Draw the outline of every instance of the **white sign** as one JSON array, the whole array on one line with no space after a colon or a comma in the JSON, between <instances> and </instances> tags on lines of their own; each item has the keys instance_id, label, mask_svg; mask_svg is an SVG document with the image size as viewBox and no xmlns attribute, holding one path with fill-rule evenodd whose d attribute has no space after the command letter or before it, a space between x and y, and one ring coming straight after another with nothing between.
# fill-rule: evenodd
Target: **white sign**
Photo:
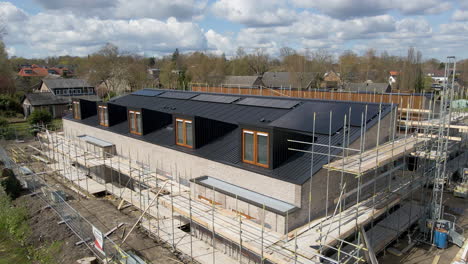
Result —
<instances>
[{"instance_id":1,"label":"white sign","mask_svg":"<svg viewBox=\"0 0 468 264\"><path fill-rule=\"evenodd\" d=\"M94 243L95 248L102 254L105 256L106 255L104 251L103 252L104 244L104 237L101 231L97 229L97 228L93 226L92 230L95 238Z\"/></svg>"}]
</instances>

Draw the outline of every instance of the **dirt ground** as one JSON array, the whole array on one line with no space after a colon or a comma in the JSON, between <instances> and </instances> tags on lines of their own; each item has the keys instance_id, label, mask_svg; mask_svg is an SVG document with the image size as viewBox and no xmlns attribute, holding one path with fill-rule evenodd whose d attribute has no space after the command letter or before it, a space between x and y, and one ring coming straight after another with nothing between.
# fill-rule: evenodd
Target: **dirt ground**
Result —
<instances>
[{"instance_id":1,"label":"dirt ground","mask_svg":"<svg viewBox=\"0 0 468 264\"><path fill-rule=\"evenodd\" d=\"M29 242L33 245L40 246L45 243L49 244L54 241L61 241L61 248L56 256L57 263L75 263L80 258L93 256L92 252L82 243L79 247L74 244L80 240L65 224L57 224L61 220L53 209L45 209L46 203L37 197L26 192L21 197L15 200L15 204L25 206L29 213L30 217L28 221L33 232ZM66 183L61 181L54 177L45 175L41 175L49 186L53 186L55 189L64 191L67 195L69 204L85 218L104 233L110 230L119 224L124 222L124 225L109 236L113 241L120 245L122 239L122 234L126 235L140 215L139 211L132 207L125 208L121 211L117 210L117 205L118 201L113 200L111 196L96 198L85 198L69 188ZM151 238L139 229L135 228L126 241L125 245L121 245L124 250L133 252L149 263L182 263L178 256L167 246ZM50 171L43 163L37 162L30 162L27 166L37 172L46 171ZM22 148L32 143L31 142L23 144Z\"/></svg>"},{"instance_id":2,"label":"dirt ground","mask_svg":"<svg viewBox=\"0 0 468 264\"><path fill-rule=\"evenodd\" d=\"M430 245L424 244L421 243L412 248L409 252L400 257L395 256L389 253L387 253L379 258L379 263L384 264L402 263L415 264L431 264L436 256L440 254L440 258L438 264L450 264L460 249L457 245L449 243L448 249L439 249ZM449 213L457 217L456 223L465 230L465 240L468 236L468 203L467 199L454 197L452 193L445 192L444 195L445 212ZM401 238L398 242L391 246L398 249L404 249L407 245L407 238Z\"/></svg>"},{"instance_id":3,"label":"dirt ground","mask_svg":"<svg viewBox=\"0 0 468 264\"><path fill-rule=\"evenodd\" d=\"M60 219L56 213L50 209L44 209L46 203L36 197L32 196L25 192L24 195L16 199L13 204L23 206L27 209L29 216L28 223L32 231L28 242L36 248L49 245L55 241L60 241L60 248L55 258L58 263L75 263L78 259L92 255L91 254L85 245L75 246L75 243L79 240L69 228L65 225L57 225Z\"/></svg>"}]
</instances>

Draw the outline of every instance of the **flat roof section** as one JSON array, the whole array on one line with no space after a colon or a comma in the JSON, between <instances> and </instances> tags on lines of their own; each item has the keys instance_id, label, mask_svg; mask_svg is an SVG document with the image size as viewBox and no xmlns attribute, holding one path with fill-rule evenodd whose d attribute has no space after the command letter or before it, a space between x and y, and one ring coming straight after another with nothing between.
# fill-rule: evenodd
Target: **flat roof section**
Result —
<instances>
[{"instance_id":1,"label":"flat roof section","mask_svg":"<svg viewBox=\"0 0 468 264\"><path fill-rule=\"evenodd\" d=\"M100 147L110 147L114 145L114 144L91 136L85 135L76 136L79 138L89 143Z\"/></svg>"},{"instance_id":2,"label":"flat roof section","mask_svg":"<svg viewBox=\"0 0 468 264\"><path fill-rule=\"evenodd\" d=\"M297 207L293 205L277 199L252 191L246 189L226 182L209 176L204 176L190 180L203 186L214 190L223 193L232 197L237 197L238 199L254 205L258 207L262 208L264 204L266 210L274 212L283 215L285 215L297 209Z\"/></svg>"}]
</instances>

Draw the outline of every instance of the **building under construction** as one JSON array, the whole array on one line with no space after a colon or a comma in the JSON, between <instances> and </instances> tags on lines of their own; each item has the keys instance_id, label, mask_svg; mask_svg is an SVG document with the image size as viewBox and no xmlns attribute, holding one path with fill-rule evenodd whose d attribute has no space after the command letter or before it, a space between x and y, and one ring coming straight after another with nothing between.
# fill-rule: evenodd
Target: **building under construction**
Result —
<instances>
[{"instance_id":1,"label":"building under construction","mask_svg":"<svg viewBox=\"0 0 468 264\"><path fill-rule=\"evenodd\" d=\"M44 128L39 136L42 146L39 154L68 182L86 196L107 194L121 201L119 206L133 206L142 211L138 224L192 260L201 263L376 263L376 255L407 230L417 228L413 239L433 243L434 228L447 230L450 241L462 247L464 239L456 225L445 218L442 195L452 176L468 165L467 153L468 113L451 109L450 103L456 96L448 83L438 96L424 96L416 106L410 97L406 104L357 102L286 97L272 97L184 91L145 89L104 102L95 102L82 99L73 99L73 114L63 119L63 130L53 131ZM432 196L423 195L428 187Z\"/></svg>"}]
</instances>

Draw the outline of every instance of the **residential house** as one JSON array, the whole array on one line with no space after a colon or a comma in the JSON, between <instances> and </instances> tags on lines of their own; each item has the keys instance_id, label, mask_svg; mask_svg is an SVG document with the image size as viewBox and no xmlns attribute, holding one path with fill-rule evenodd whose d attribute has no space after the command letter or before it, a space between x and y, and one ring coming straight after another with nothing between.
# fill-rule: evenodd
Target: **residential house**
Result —
<instances>
[{"instance_id":1,"label":"residential house","mask_svg":"<svg viewBox=\"0 0 468 264\"><path fill-rule=\"evenodd\" d=\"M25 119L34 111L39 110L46 110L51 114L53 118L59 118L66 114L69 108L69 101L66 97L57 96L50 92L44 92L40 93L32 93L26 94L22 102L21 103L23 108Z\"/></svg>"},{"instance_id":2,"label":"residential house","mask_svg":"<svg viewBox=\"0 0 468 264\"><path fill-rule=\"evenodd\" d=\"M83 99L73 99L73 114L63 118L64 135L73 140L98 140L127 156L132 156L132 161L146 163L151 170L166 171L177 170L177 181L191 188L193 199L204 200L228 210L235 210L270 229L284 234L306 223L311 215L312 219L322 215L325 209L325 197L329 197L329 211L337 205L332 202L340 196L340 179L349 191L357 187L356 176L326 170L321 167L328 162L325 153L340 157L340 148L317 147L314 151L325 155L316 155L312 162L310 156L311 145L297 142L313 142L338 146L344 145L356 149L362 143L366 149L375 146L376 142L383 142L390 134L392 112L396 111L396 107L383 103L379 114L379 104L280 97L268 97L244 95L226 95L168 90L144 89L131 94L98 103ZM112 177L99 173L91 176L107 183L119 185L120 178ZM359 176L362 185L375 178L373 174ZM349 128L343 128L344 116L351 111L353 115L349 117ZM363 111L367 111L364 130L360 130ZM325 186L328 180L331 186L338 186L326 193ZM370 140L361 143L359 139L364 132ZM352 198L347 198L346 205L352 204ZM369 190L363 190L363 195L373 193ZM377 133L379 119L382 129ZM373 188L373 184L367 184L367 188ZM312 121L315 113L317 122Z\"/></svg>"},{"instance_id":3,"label":"residential house","mask_svg":"<svg viewBox=\"0 0 468 264\"><path fill-rule=\"evenodd\" d=\"M18 73L18 76L25 77L45 77L49 75L54 75L61 76L65 77L73 75L72 71L65 67L59 66L61 67L48 67L34 64L32 65L23 65Z\"/></svg>"},{"instance_id":4,"label":"residential house","mask_svg":"<svg viewBox=\"0 0 468 264\"><path fill-rule=\"evenodd\" d=\"M362 83L348 83L343 86L344 91L360 92L379 93L389 93L393 90L392 89L391 85L388 83L379 83L366 82Z\"/></svg>"},{"instance_id":5,"label":"residential house","mask_svg":"<svg viewBox=\"0 0 468 264\"><path fill-rule=\"evenodd\" d=\"M222 87L231 87L250 88L257 88L264 85L262 81L262 77L260 76L234 76L230 75L232 76L225 76L225 77L221 83Z\"/></svg>"},{"instance_id":6,"label":"residential house","mask_svg":"<svg viewBox=\"0 0 468 264\"><path fill-rule=\"evenodd\" d=\"M332 70L325 73L323 77L323 81L321 84L321 88L336 89L338 89L342 84L342 82L340 74Z\"/></svg>"},{"instance_id":7,"label":"residential house","mask_svg":"<svg viewBox=\"0 0 468 264\"><path fill-rule=\"evenodd\" d=\"M393 86L394 85L397 83L397 79L400 73L397 71L389 71L389 78L388 80L389 84Z\"/></svg>"},{"instance_id":8,"label":"residential house","mask_svg":"<svg viewBox=\"0 0 468 264\"><path fill-rule=\"evenodd\" d=\"M71 102L72 96L78 98L85 98L92 101L99 101L100 99L96 94L93 87L84 80L80 79L72 79L54 78L56 79L45 78L41 82L37 89L32 93L26 94L22 102L25 117L29 116L33 111L38 109L47 110L51 113L54 118L62 117L67 111Z\"/></svg>"},{"instance_id":9,"label":"residential house","mask_svg":"<svg viewBox=\"0 0 468 264\"><path fill-rule=\"evenodd\" d=\"M315 73L307 72L266 72L263 74L262 81L266 87L274 89L305 89L318 88L315 85L316 77Z\"/></svg>"},{"instance_id":10,"label":"residential house","mask_svg":"<svg viewBox=\"0 0 468 264\"><path fill-rule=\"evenodd\" d=\"M83 96L96 97L96 94L93 86L92 86L82 79L69 79L59 78L57 79L43 79L41 83L37 92L46 92L51 93L57 96L64 96L68 97L73 96Z\"/></svg>"}]
</instances>

